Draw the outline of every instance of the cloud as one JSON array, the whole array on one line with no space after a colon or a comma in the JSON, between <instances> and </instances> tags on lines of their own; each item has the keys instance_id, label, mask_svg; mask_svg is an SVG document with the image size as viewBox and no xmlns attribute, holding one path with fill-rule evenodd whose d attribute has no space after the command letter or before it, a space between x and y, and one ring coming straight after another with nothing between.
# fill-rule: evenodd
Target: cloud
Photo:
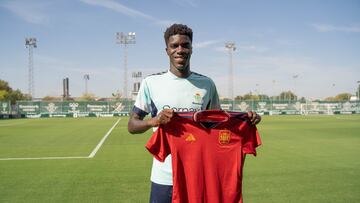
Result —
<instances>
[{"instance_id":1,"label":"cloud","mask_svg":"<svg viewBox=\"0 0 360 203\"><path fill-rule=\"evenodd\" d=\"M128 16L134 18L142 18L146 20L150 21L155 24L161 26L168 26L174 22L171 21L158 19L152 16L137 10L127 7L124 5L119 3L112 0L79 0L84 3L95 6L103 7Z\"/></svg>"},{"instance_id":2,"label":"cloud","mask_svg":"<svg viewBox=\"0 0 360 203\"><path fill-rule=\"evenodd\" d=\"M312 24L311 26L315 28L317 31L322 32L353 32L357 33L360 32L360 26L358 25L342 26L338 26L327 24Z\"/></svg>"},{"instance_id":3,"label":"cloud","mask_svg":"<svg viewBox=\"0 0 360 203\"><path fill-rule=\"evenodd\" d=\"M358 72L358 67L353 66L343 66L324 64L318 61L314 58L294 56L293 57L285 56L262 56L243 57L233 57L233 69L234 87L235 95L242 95L256 89L261 93L269 95L278 95L280 92L289 90L294 91L297 95L309 98L324 98L336 94L336 92L348 92L347 87L348 81L356 81L356 77ZM224 63L206 66L207 73L215 82L221 96L228 96L228 83L229 79L228 68L228 61L224 59ZM342 77L339 77L339 69L344 69ZM336 84L339 90L335 90L332 84ZM255 84L259 84L258 88Z\"/></svg>"},{"instance_id":4,"label":"cloud","mask_svg":"<svg viewBox=\"0 0 360 203\"><path fill-rule=\"evenodd\" d=\"M235 52L236 51L245 52L262 53L263 53L269 50L269 49L265 47L261 47L253 45L238 45L240 46L235 46L236 48ZM219 46L215 48L214 47L214 51L226 53L228 51L225 47L225 43L224 46Z\"/></svg>"},{"instance_id":5,"label":"cloud","mask_svg":"<svg viewBox=\"0 0 360 203\"><path fill-rule=\"evenodd\" d=\"M193 8L197 7L197 5L194 0L172 0L172 2L176 4L181 6L186 7L190 6L191 7L195 7Z\"/></svg>"},{"instance_id":6,"label":"cloud","mask_svg":"<svg viewBox=\"0 0 360 203\"><path fill-rule=\"evenodd\" d=\"M225 45L223 46L219 46L214 48L213 50L219 52L226 53L227 51L225 47Z\"/></svg>"},{"instance_id":7,"label":"cloud","mask_svg":"<svg viewBox=\"0 0 360 203\"><path fill-rule=\"evenodd\" d=\"M295 46L301 44L301 42L299 41L284 39L278 39L274 41L276 41L276 43L278 43L280 45L291 46Z\"/></svg>"},{"instance_id":8,"label":"cloud","mask_svg":"<svg viewBox=\"0 0 360 203\"><path fill-rule=\"evenodd\" d=\"M118 72L116 67L106 67L102 66L101 68L99 67L94 66L92 67L87 65L79 64L78 62L70 61L67 60L62 58L52 57L54 56L40 55L36 55L36 56L38 67L41 71L49 71L47 70L54 71L65 72L69 74L77 73L78 74L88 74L102 76L106 77L110 77L112 76L114 72ZM102 70L107 70L105 71Z\"/></svg>"},{"instance_id":9,"label":"cloud","mask_svg":"<svg viewBox=\"0 0 360 203\"><path fill-rule=\"evenodd\" d=\"M199 48L197 49L202 48L206 48L215 44L217 44L223 41L221 40L211 40L202 42L195 43L193 44L193 48Z\"/></svg>"},{"instance_id":10,"label":"cloud","mask_svg":"<svg viewBox=\"0 0 360 203\"><path fill-rule=\"evenodd\" d=\"M49 19L49 17L45 14L44 10L45 12L47 5L42 2L36 1L18 1L14 0L12 1L8 1L1 4L0 6L7 9L13 13L15 15L25 21L34 24L44 24L48 23Z\"/></svg>"},{"instance_id":11,"label":"cloud","mask_svg":"<svg viewBox=\"0 0 360 203\"><path fill-rule=\"evenodd\" d=\"M252 45L242 45L238 47L239 50L251 52L262 53L267 51L269 49L265 47L260 47Z\"/></svg>"}]
</instances>

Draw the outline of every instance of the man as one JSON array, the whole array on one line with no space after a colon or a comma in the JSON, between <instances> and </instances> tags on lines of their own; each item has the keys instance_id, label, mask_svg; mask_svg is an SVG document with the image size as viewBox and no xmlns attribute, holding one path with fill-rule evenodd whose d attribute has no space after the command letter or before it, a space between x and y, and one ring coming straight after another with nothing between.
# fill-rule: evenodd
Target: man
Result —
<instances>
[{"instance_id":1,"label":"man","mask_svg":"<svg viewBox=\"0 0 360 203\"><path fill-rule=\"evenodd\" d=\"M146 77L142 83L131 115L128 124L128 131L133 134L138 133L142 133L151 128L155 129L161 124L165 124L169 122L173 116L173 112L188 111L197 111L209 109L220 109L220 104L218 95L215 84L210 78L191 71L190 68L190 60L192 52L193 31L185 25L179 24L174 24L165 31L164 36L166 45L165 49L170 61L170 67L168 71ZM169 155L163 164L154 158L151 175L151 186L150 203L170 203L172 196L172 177L171 158ZM248 112L251 124L257 124L262 118L253 112ZM150 113L152 118L144 120L144 117Z\"/></svg>"}]
</instances>

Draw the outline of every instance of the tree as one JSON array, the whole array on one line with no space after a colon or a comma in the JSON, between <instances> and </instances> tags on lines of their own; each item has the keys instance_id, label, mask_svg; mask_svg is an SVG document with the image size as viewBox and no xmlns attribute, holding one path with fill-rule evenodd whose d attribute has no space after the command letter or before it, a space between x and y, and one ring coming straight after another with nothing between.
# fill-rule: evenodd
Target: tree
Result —
<instances>
[{"instance_id":1,"label":"tree","mask_svg":"<svg viewBox=\"0 0 360 203\"><path fill-rule=\"evenodd\" d=\"M8 82L5 81L0 79L0 90L4 90L8 92L11 92L12 90L13 89L9 86Z\"/></svg>"},{"instance_id":2,"label":"tree","mask_svg":"<svg viewBox=\"0 0 360 203\"><path fill-rule=\"evenodd\" d=\"M7 96L7 100L11 101L11 104L15 104L17 102L15 101L24 100L29 100L32 98L27 95L23 94L22 94L20 90L18 88L17 90L9 92Z\"/></svg>"},{"instance_id":3,"label":"tree","mask_svg":"<svg viewBox=\"0 0 360 203\"><path fill-rule=\"evenodd\" d=\"M281 92L279 96L279 99L283 101L296 101L297 99L297 97L293 92L289 91L283 91L285 92Z\"/></svg>"},{"instance_id":4,"label":"tree","mask_svg":"<svg viewBox=\"0 0 360 203\"><path fill-rule=\"evenodd\" d=\"M328 97L323 100L327 101L336 101L335 97Z\"/></svg>"},{"instance_id":5,"label":"tree","mask_svg":"<svg viewBox=\"0 0 360 203\"><path fill-rule=\"evenodd\" d=\"M0 101L6 100L5 99L8 93L6 90L0 90Z\"/></svg>"},{"instance_id":6,"label":"tree","mask_svg":"<svg viewBox=\"0 0 360 203\"><path fill-rule=\"evenodd\" d=\"M327 101L346 101L350 100L350 97L353 96L349 93L342 93L340 94L339 94L334 97L328 97L323 100Z\"/></svg>"},{"instance_id":7,"label":"tree","mask_svg":"<svg viewBox=\"0 0 360 203\"><path fill-rule=\"evenodd\" d=\"M270 97L267 95L263 94L259 94L259 96L258 94L259 100L264 101L270 100Z\"/></svg>"},{"instance_id":8,"label":"tree","mask_svg":"<svg viewBox=\"0 0 360 203\"><path fill-rule=\"evenodd\" d=\"M268 95L262 94L252 94L252 92L250 92L242 96L240 95L235 97L235 100L254 100L259 101L257 100L263 101L270 100L270 97Z\"/></svg>"},{"instance_id":9,"label":"tree","mask_svg":"<svg viewBox=\"0 0 360 203\"><path fill-rule=\"evenodd\" d=\"M49 95L44 97L43 96L42 101L61 101L61 98L60 97L50 96Z\"/></svg>"},{"instance_id":10,"label":"tree","mask_svg":"<svg viewBox=\"0 0 360 203\"><path fill-rule=\"evenodd\" d=\"M0 101L10 101L12 105L13 104L14 104L19 100L28 100L32 98L28 96L20 92L22 91L18 90L20 89L14 90L9 86L8 82L5 81L0 79Z\"/></svg>"},{"instance_id":11,"label":"tree","mask_svg":"<svg viewBox=\"0 0 360 203\"><path fill-rule=\"evenodd\" d=\"M299 100L299 102L303 103L307 102L306 101L305 97L301 97Z\"/></svg>"},{"instance_id":12,"label":"tree","mask_svg":"<svg viewBox=\"0 0 360 203\"><path fill-rule=\"evenodd\" d=\"M96 100L96 96L94 94L90 93L85 93L77 100L84 101L95 101Z\"/></svg>"},{"instance_id":13,"label":"tree","mask_svg":"<svg viewBox=\"0 0 360 203\"><path fill-rule=\"evenodd\" d=\"M251 91L250 93L244 95L243 98L245 100L257 100L255 101L259 100L259 95L253 95Z\"/></svg>"},{"instance_id":14,"label":"tree","mask_svg":"<svg viewBox=\"0 0 360 203\"><path fill-rule=\"evenodd\" d=\"M351 96L353 95L349 93L341 93L335 96L335 98L336 101L349 101Z\"/></svg>"},{"instance_id":15,"label":"tree","mask_svg":"<svg viewBox=\"0 0 360 203\"><path fill-rule=\"evenodd\" d=\"M239 95L235 97L235 100L244 100L243 96Z\"/></svg>"}]
</instances>

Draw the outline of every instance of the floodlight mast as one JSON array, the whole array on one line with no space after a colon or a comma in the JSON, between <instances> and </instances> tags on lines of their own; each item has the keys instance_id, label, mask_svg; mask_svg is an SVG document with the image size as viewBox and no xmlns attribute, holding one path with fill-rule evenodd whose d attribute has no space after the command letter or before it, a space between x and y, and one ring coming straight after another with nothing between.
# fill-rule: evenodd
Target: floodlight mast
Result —
<instances>
[{"instance_id":1,"label":"floodlight mast","mask_svg":"<svg viewBox=\"0 0 360 203\"><path fill-rule=\"evenodd\" d=\"M357 81L358 85L358 97L357 98L359 102L360 100L360 81Z\"/></svg>"},{"instance_id":2,"label":"floodlight mast","mask_svg":"<svg viewBox=\"0 0 360 203\"><path fill-rule=\"evenodd\" d=\"M33 99L35 96L34 78L34 71L33 54L33 48L37 48L37 42L36 38L25 38L25 43L26 49L27 47L29 51L28 60L28 92L29 96Z\"/></svg>"},{"instance_id":3,"label":"floodlight mast","mask_svg":"<svg viewBox=\"0 0 360 203\"><path fill-rule=\"evenodd\" d=\"M233 65L232 52L236 50L236 47L234 42L227 42L225 43L225 47L228 51L229 55L229 75L228 88L229 94L228 92L229 98L229 99L233 101L232 106L232 110L234 110L234 88L233 69Z\"/></svg>"},{"instance_id":4,"label":"floodlight mast","mask_svg":"<svg viewBox=\"0 0 360 203\"><path fill-rule=\"evenodd\" d=\"M275 86L276 80L272 80L273 87L272 85L273 92L273 96L271 98L272 103L271 106L271 113L273 110L274 99L276 99L275 94L276 94L275 91Z\"/></svg>"},{"instance_id":5,"label":"floodlight mast","mask_svg":"<svg viewBox=\"0 0 360 203\"><path fill-rule=\"evenodd\" d=\"M295 74L297 75L293 75L294 83L294 100L298 100L298 96L296 96L296 92L295 94L296 90L296 80L299 76L299 74Z\"/></svg>"},{"instance_id":6,"label":"floodlight mast","mask_svg":"<svg viewBox=\"0 0 360 203\"><path fill-rule=\"evenodd\" d=\"M85 74L84 76L85 84L85 92L86 96L88 93L88 84L89 78L90 80L89 74Z\"/></svg>"},{"instance_id":7,"label":"floodlight mast","mask_svg":"<svg viewBox=\"0 0 360 203\"><path fill-rule=\"evenodd\" d=\"M123 95L126 100L128 98L127 89L127 51L127 45L130 44L135 44L136 42L136 36L135 32L129 32L127 35L122 32L117 32L116 35L116 39L118 44L123 44L124 46L124 86Z\"/></svg>"}]
</instances>

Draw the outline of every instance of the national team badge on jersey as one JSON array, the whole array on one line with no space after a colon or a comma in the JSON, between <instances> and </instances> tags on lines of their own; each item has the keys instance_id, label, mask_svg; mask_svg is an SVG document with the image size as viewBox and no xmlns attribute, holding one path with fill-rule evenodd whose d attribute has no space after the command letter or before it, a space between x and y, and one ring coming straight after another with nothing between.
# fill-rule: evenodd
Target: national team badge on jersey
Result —
<instances>
[{"instance_id":1,"label":"national team badge on jersey","mask_svg":"<svg viewBox=\"0 0 360 203\"><path fill-rule=\"evenodd\" d=\"M218 135L219 141L219 142L221 145L225 145L230 143L231 136L231 132L228 130L220 130L219 133L219 137Z\"/></svg>"}]
</instances>

